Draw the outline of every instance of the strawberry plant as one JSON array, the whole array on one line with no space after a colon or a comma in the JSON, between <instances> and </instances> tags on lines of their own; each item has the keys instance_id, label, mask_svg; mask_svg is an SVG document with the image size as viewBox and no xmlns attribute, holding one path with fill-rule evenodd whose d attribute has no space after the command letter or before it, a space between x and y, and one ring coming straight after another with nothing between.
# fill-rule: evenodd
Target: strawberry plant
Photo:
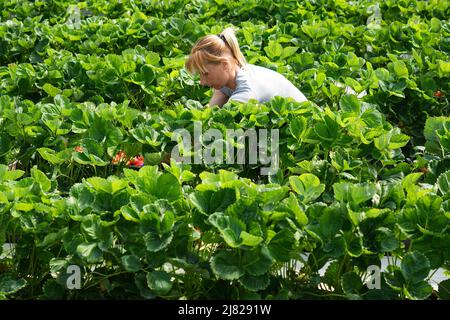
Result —
<instances>
[{"instance_id":1,"label":"strawberry plant","mask_svg":"<svg viewBox=\"0 0 450 320\"><path fill-rule=\"evenodd\" d=\"M448 299L449 279L434 283L436 270L450 271L450 206L449 29L447 1L261 1L82 1L12 1L0 3L0 299L436 299ZM281 72L305 94L309 101L301 103L277 97L263 104L230 102L222 107L204 107L212 94L184 69L185 58L193 44L205 34L217 34L230 24L238 28L237 35L246 61ZM252 157L264 148L264 158L254 162ZM375 283L370 270L381 270ZM75 283L70 270L81 271ZM184 162L175 161L176 148ZM257 150L248 142L257 137ZM227 141L230 132L236 136Z\"/></svg>"}]
</instances>

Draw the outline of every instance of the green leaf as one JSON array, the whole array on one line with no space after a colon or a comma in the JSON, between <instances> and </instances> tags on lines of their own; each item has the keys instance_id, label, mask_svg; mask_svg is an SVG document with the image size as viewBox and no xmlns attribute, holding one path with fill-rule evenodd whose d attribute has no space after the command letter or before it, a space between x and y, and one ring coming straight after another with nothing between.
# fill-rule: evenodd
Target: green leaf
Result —
<instances>
[{"instance_id":1,"label":"green leaf","mask_svg":"<svg viewBox=\"0 0 450 320\"><path fill-rule=\"evenodd\" d=\"M142 269L142 265L139 258L137 256L133 255L126 255L121 258L122 262L122 264L124 267L126 271L135 272L137 272Z\"/></svg>"},{"instance_id":2,"label":"green leaf","mask_svg":"<svg viewBox=\"0 0 450 320\"><path fill-rule=\"evenodd\" d=\"M139 290L140 295L145 299L154 299L156 296L149 288L146 275L142 273L135 273L134 282L136 286Z\"/></svg>"},{"instance_id":3,"label":"green leaf","mask_svg":"<svg viewBox=\"0 0 450 320\"><path fill-rule=\"evenodd\" d=\"M423 253L415 251L416 252L408 252L403 258L401 265L401 271L403 276L407 283L414 284L418 283L424 280L428 275L430 271L430 265L429 261Z\"/></svg>"},{"instance_id":4,"label":"green leaf","mask_svg":"<svg viewBox=\"0 0 450 320\"><path fill-rule=\"evenodd\" d=\"M69 230L63 237L63 242L64 248L67 253L71 255L76 255L77 249L79 244L83 243L84 241L83 237L78 232L76 233L72 232Z\"/></svg>"},{"instance_id":5,"label":"green leaf","mask_svg":"<svg viewBox=\"0 0 450 320\"><path fill-rule=\"evenodd\" d=\"M21 177L25 174L25 172L21 170L8 170L8 167L4 165L0 165L0 181L7 181L16 180Z\"/></svg>"},{"instance_id":6,"label":"green leaf","mask_svg":"<svg viewBox=\"0 0 450 320\"><path fill-rule=\"evenodd\" d=\"M85 180L90 185L97 191L104 192L110 194L114 194L119 191L122 190L128 186L128 183L125 181L111 176L106 179L98 177L91 177Z\"/></svg>"},{"instance_id":7,"label":"green leaf","mask_svg":"<svg viewBox=\"0 0 450 320\"><path fill-rule=\"evenodd\" d=\"M291 194L290 192L289 198L286 199L282 202L286 204L288 208L295 216L296 221L302 226L304 226L308 224L308 217L300 206L297 199L292 192Z\"/></svg>"},{"instance_id":8,"label":"green leaf","mask_svg":"<svg viewBox=\"0 0 450 320\"><path fill-rule=\"evenodd\" d=\"M313 129L315 134L316 134L318 139L320 139L320 142L327 146L331 146L338 138L340 133L340 129L338 124L335 119L333 119L328 115L326 115L323 122L317 122Z\"/></svg>"},{"instance_id":9,"label":"green leaf","mask_svg":"<svg viewBox=\"0 0 450 320\"><path fill-rule=\"evenodd\" d=\"M217 191L210 191L212 190L204 191L198 191L191 193L189 197L192 204L204 214L211 214L215 212L221 212L225 211L227 207L236 201L236 193L235 189L228 188L224 188Z\"/></svg>"},{"instance_id":10,"label":"green leaf","mask_svg":"<svg viewBox=\"0 0 450 320\"><path fill-rule=\"evenodd\" d=\"M412 174L408 174L404 179L403 177L402 186L406 191L410 190L414 190L413 187L415 186L417 182L423 174L424 173L410 173Z\"/></svg>"},{"instance_id":11,"label":"green leaf","mask_svg":"<svg viewBox=\"0 0 450 320\"><path fill-rule=\"evenodd\" d=\"M357 93L361 92L364 88L358 81L353 78L349 77L346 77L344 82L347 86L346 88L346 92L353 92L349 89L352 88Z\"/></svg>"},{"instance_id":12,"label":"green leaf","mask_svg":"<svg viewBox=\"0 0 450 320\"><path fill-rule=\"evenodd\" d=\"M172 205L166 200L157 200L153 203L145 205L143 208L143 213L140 213L141 222L141 232L154 231L160 234L165 234L171 232L173 227L175 218L173 213L174 209Z\"/></svg>"},{"instance_id":13,"label":"green leaf","mask_svg":"<svg viewBox=\"0 0 450 320\"><path fill-rule=\"evenodd\" d=\"M346 245L347 253L352 257L360 257L363 253L363 239L360 237L358 237L353 239Z\"/></svg>"},{"instance_id":14,"label":"green leaf","mask_svg":"<svg viewBox=\"0 0 450 320\"><path fill-rule=\"evenodd\" d=\"M155 78L155 74L151 65L144 65L141 67L140 74L140 79L144 84L145 86L149 86Z\"/></svg>"},{"instance_id":15,"label":"green leaf","mask_svg":"<svg viewBox=\"0 0 450 320\"><path fill-rule=\"evenodd\" d=\"M62 259L52 258L49 263L50 271L52 273L57 273L64 272L67 268L69 264L69 261L65 259Z\"/></svg>"},{"instance_id":16,"label":"green leaf","mask_svg":"<svg viewBox=\"0 0 450 320\"><path fill-rule=\"evenodd\" d=\"M325 185L320 183L320 181L314 174L306 173L299 176L292 176L288 179L293 190L299 195L300 199L303 203L307 203L315 200L322 194L325 189Z\"/></svg>"},{"instance_id":17,"label":"green leaf","mask_svg":"<svg viewBox=\"0 0 450 320\"><path fill-rule=\"evenodd\" d=\"M283 51L281 58L283 59L292 57L297 51L300 48L298 47L288 46L284 48Z\"/></svg>"},{"instance_id":18,"label":"green leaf","mask_svg":"<svg viewBox=\"0 0 450 320\"><path fill-rule=\"evenodd\" d=\"M242 265L244 266L245 270L248 274L256 276L264 274L269 271L273 263L273 260L267 247L263 246L264 247L259 247L249 251L245 251L243 255Z\"/></svg>"},{"instance_id":19,"label":"green leaf","mask_svg":"<svg viewBox=\"0 0 450 320\"><path fill-rule=\"evenodd\" d=\"M226 228L221 230L221 234L226 243L231 247L234 248L240 247L243 243L242 240L238 234L233 229L229 228Z\"/></svg>"},{"instance_id":20,"label":"green leaf","mask_svg":"<svg viewBox=\"0 0 450 320\"><path fill-rule=\"evenodd\" d=\"M14 209L18 211L28 212L34 209L35 208L35 204L33 203L29 203L15 202L14 205Z\"/></svg>"},{"instance_id":21,"label":"green leaf","mask_svg":"<svg viewBox=\"0 0 450 320\"><path fill-rule=\"evenodd\" d=\"M430 21L430 32L439 32L441 28L441 21L438 19L434 17L432 17Z\"/></svg>"},{"instance_id":22,"label":"green leaf","mask_svg":"<svg viewBox=\"0 0 450 320\"><path fill-rule=\"evenodd\" d=\"M176 177L169 173L164 173L158 177L147 175L138 177L137 182L139 190L145 192L154 196L159 199L166 199L170 201L174 201L178 199L181 195L181 185ZM143 167L140 171L146 170L146 167Z\"/></svg>"},{"instance_id":23,"label":"green leaf","mask_svg":"<svg viewBox=\"0 0 450 320\"><path fill-rule=\"evenodd\" d=\"M405 146L408 142L409 140L409 136L402 134L399 128L395 128L385 133L374 139L374 143L376 148L381 151L386 149L393 150L398 149Z\"/></svg>"},{"instance_id":24,"label":"green leaf","mask_svg":"<svg viewBox=\"0 0 450 320\"><path fill-rule=\"evenodd\" d=\"M237 252L221 250L212 257L210 261L211 267L214 274L220 278L226 280L234 280L239 278L244 275L244 271L241 265L239 256Z\"/></svg>"},{"instance_id":25,"label":"green leaf","mask_svg":"<svg viewBox=\"0 0 450 320\"><path fill-rule=\"evenodd\" d=\"M395 266L391 266L393 267L388 267L388 272L383 272L383 274L387 284L393 289L397 291L403 290L402 289L405 283L405 280L402 274L402 271L397 267Z\"/></svg>"},{"instance_id":26,"label":"green leaf","mask_svg":"<svg viewBox=\"0 0 450 320\"><path fill-rule=\"evenodd\" d=\"M119 128L115 127L113 127L108 130L106 138L106 147L113 148L111 149L116 150L117 146L121 144L122 142L123 136L122 132Z\"/></svg>"},{"instance_id":27,"label":"green leaf","mask_svg":"<svg viewBox=\"0 0 450 320\"><path fill-rule=\"evenodd\" d=\"M112 68L115 69L116 73L119 74L121 73L119 72L123 61L123 57L115 54L109 54L107 55L106 55L105 59Z\"/></svg>"},{"instance_id":28,"label":"green leaf","mask_svg":"<svg viewBox=\"0 0 450 320\"><path fill-rule=\"evenodd\" d=\"M124 180L113 177L108 177L108 179L111 185L111 193L114 194L124 189L128 186L128 183Z\"/></svg>"},{"instance_id":29,"label":"green leaf","mask_svg":"<svg viewBox=\"0 0 450 320\"><path fill-rule=\"evenodd\" d=\"M290 132L294 138L295 138L299 141L301 141L306 131L307 127L307 123L305 118L303 117L294 117L289 123L289 128Z\"/></svg>"},{"instance_id":30,"label":"green leaf","mask_svg":"<svg viewBox=\"0 0 450 320\"><path fill-rule=\"evenodd\" d=\"M171 243L173 238L173 233L159 234L151 232L147 232L144 236L145 245L147 249L148 250L152 252L157 252L165 248Z\"/></svg>"},{"instance_id":31,"label":"green leaf","mask_svg":"<svg viewBox=\"0 0 450 320\"><path fill-rule=\"evenodd\" d=\"M438 70L438 74L440 78L448 77L450 74L450 62L441 60L437 60Z\"/></svg>"},{"instance_id":32,"label":"green leaf","mask_svg":"<svg viewBox=\"0 0 450 320\"><path fill-rule=\"evenodd\" d=\"M16 279L9 275L5 274L1 275L0 276L0 294L4 294L4 295L8 294L12 294L17 292L23 288L27 285L27 281L25 279L19 278L21 279Z\"/></svg>"},{"instance_id":33,"label":"green leaf","mask_svg":"<svg viewBox=\"0 0 450 320\"><path fill-rule=\"evenodd\" d=\"M133 194L130 198L130 203L131 207L136 211L139 212L143 211L144 207L148 204L153 202L153 198L150 196L146 194L142 193L138 194Z\"/></svg>"},{"instance_id":34,"label":"green leaf","mask_svg":"<svg viewBox=\"0 0 450 320\"><path fill-rule=\"evenodd\" d=\"M135 72L130 75L131 76L124 79L127 80L125 81L134 83L140 86L145 92L149 94L153 94L152 85L153 87L153 81L155 80L156 76L152 66L147 64L145 64L140 68L139 72Z\"/></svg>"},{"instance_id":35,"label":"green leaf","mask_svg":"<svg viewBox=\"0 0 450 320\"><path fill-rule=\"evenodd\" d=\"M36 246L39 247L48 247L53 245L61 241L64 235L68 230L68 229L69 228L66 227L62 228L56 232L51 232L46 234L42 241L37 241Z\"/></svg>"},{"instance_id":36,"label":"green leaf","mask_svg":"<svg viewBox=\"0 0 450 320\"><path fill-rule=\"evenodd\" d=\"M410 138L407 135L399 133L393 133L390 139L388 147L393 150L396 149L403 147L407 144Z\"/></svg>"},{"instance_id":37,"label":"green leaf","mask_svg":"<svg viewBox=\"0 0 450 320\"><path fill-rule=\"evenodd\" d=\"M209 185L219 187L228 187L229 182L230 184L238 180L238 175L235 173L221 169L218 174L215 174L210 172L204 171L199 175L202 181L202 184L207 185Z\"/></svg>"},{"instance_id":38,"label":"green leaf","mask_svg":"<svg viewBox=\"0 0 450 320\"><path fill-rule=\"evenodd\" d=\"M96 263L101 262L102 258L102 252L99 247L97 243L82 243L77 246L77 252L80 256L81 258L85 259L89 263Z\"/></svg>"},{"instance_id":39,"label":"green leaf","mask_svg":"<svg viewBox=\"0 0 450 320\"><path fill-rule=\"evenodd\" d=\"M157 66L159 64L160 58L159 54L155 52L151 51L147 51L145 58L146 63Z\"/></svg>"},{"instance_id":40,"label":"green leaf","mask_svg":"<svg viewBox=\"0 0 450 320\"><path fill-rule=\"evenodd\" d=\"M256 201L260 203L261 206L265 206L265 205L278 203L285 198L287 193L289 192L289 188L285 186L279 186L278 184L272 185L266 184L268 185L259 185L255 187L256 195Z\"/></svg>"},{"instance_id":41,"label":"green leaf","mask_svg":"<svg viewBox=\"0 0 450 320\"><path fill-rule=\"evenodd\" d=\"M326 239L324 242L323 248L322 248L325 253L331 257L335 258L339 258L345 254L346 250L346 244L345 239L344 237L339 235L333 238Z\"/></svg>"},{"instance_id":42,"label":"green leaf","mask_svg":"<svg viewBox=\"0 0 450 320\"><path fill-rule=\"evenodd\" d=\"M0 204L7 204L9 203L8 198L6 194L4 192L0 191ZM3 238L0 238L0 242L1 240ZM1 253L1 248L0 251Z\"/></svg>"},{"instance_id":43,"label":"green leaf","mask_svg":"<svg viewBox=\"0 0 450 320\"><path fill-rule=\"evenodd\" d=\"M336 200L351 203L355 205L358 205L368 200L372 199L376 192L376 188L374 184L370 183L366 183L354 184L346 182L336 183L333 186L334 193Z\"/></svg>"},{"instance_id":44,"label":"green leaf","mask_svg":"<svg viewBox=\"0 0 450 320\"><path fill-rule=\"evenodd\" d=\"M438 295L440 299L445 300L450 300L450 279L448 279L443 281L442 281L439 283L437 295Z\"/></svg>"},{"instance_id":45,"label":"green leaf","mask_svg":"<svg viewBox=\"0 0 450 320\"><path fill-rule=\"evenodd\" d=\"M70 195L71 197L67 200L70 201L74 200L78 206L80 210L81 211L82 211L87 208L91 207L95 200L95 198L88 188L88 187L81 183L78 183L73 185L70 190Z\"/></svg>"},{"instance_id":46,"label":"green leaf","mask_svg":"<svg viewBox=\"0 0 450 320\"><path fill-rule=\"evenodd\" d=\"M432 234L439 237L444 233L448 223L446 218L441 213L442 198L435 195L428 194L420 197L416 202L415 207L403 208L398 218L399 225L404 232L414 235L415 232L419 231L426 234Z\"/></svg>"},{"instance_id":47,"label":"green leaf","mask_svg":"<svg viewBox=\"0 0 450 320\"><path fill-rule=\"evenodd\" d=\"M351 94L346 94L341 97L341 98L339 102L339 105L342 111L344 112L353 114L358 115L360 114L361 107L361 103L360 102L356 96Z\"/></svg>"},{"instance_id":48,"label":"green leaf","mask_svg":"<svg viewBox=\"0 0 450 320\"><path fill-rule=\"evenodd\" d=\"M270 40L268 44L264 49L270 59L275 60L276 58L280 58L283 53L283 47L278 42L271 40Z\"/></svg>"},{"instance_id":49,"label":"green leaf","mask_svg":"<svg viewBox=\"0 0 450 320\"><path fill-rule=\"evenodd\" d=\"M62 90L53 86L53 85L49 83L45 83L42 88L49 96L54 97L62 92Z\"/></svg>"},{"instance_id":50,"label":"green leaf","mask_svg":"<svg viewBox=\"0 0 450 320\"><path fill-rule=\"evenodd\" d=\"M46 299L57 300L63 299L66 291L65 288L54 279L50 279L45 282L45 283L42 288Z\"/></svg>"},{"instance_id":51,"label":"green leaf","mask_svg":"<svg viewBox=\"0 0 450 320\"><path fill-rule=\"evenodd\" d=\"M215 213L209 216L208 221L219 230L223 238L228 245L233 248L239 247L243 244L243 240L240 236L243 231L245 231L246 226L242 221L234 217L227 216L222 213ZM250 238L252 237L248 235L247 240L251 242L256 240Z\"/></svg>"},{"instance_id":52,"label":"green leaf","mask_svg":"<svg viewBox=\"0 0 450 320\"><path fill-rule=\"evenodd\" d=\"M303 32L313 39L313 40L317 40L329 34L330 32L329 28L323 27L318 24L311 25L309 24L303 24L301 27Z\"/></svg>"},{"instance_id":53,"label":"green leaf","mask_svg":"<svg viewBox=\"0 0 450 320\"><path fill-rule=\"evenodd\" d=\"M450 117L446 117L440 116L442 117L428 117L425 123L425 127L423 133L425 137L426 141L425 146L427 151L438 155L442 155L442 150L443 146L441 144L441 139L439 133L443 134L447 129L445 128L450 128Z\"/></svg>"},{"instance_id":54,"label":"green leaf","mask_svg":"<svg viewBox=\"0 0 450 320\"><path fill-rule=\"evenodd\" d=\"M259 244L263 241L263 238L259 236L256 236L252 234L245 232L247 231L242 231L240 235L240 237L242 240L242 244L244 245L253 247L258 245Z\"/></svg>"},{"instance_id":55,"label":"green leaf","mask_svg":"<svg viewBox=\"0 0 450 320\"><path fill-rule=\"evenodd\" d=\"M139 213L133 208L130 206L129 205L121 207L120 212L121 210L122 215L126 220L135 222L139 223L140 221Z\"/></svg>"},{"instance_id":56,"label":"green leaf","mask_svg":"<svg viewBox=\"0 0 450 320\"><path fill-rule=\"evenodd\" d=\"M376 241L380 243L380 250L383 252L391 252L398 248L399 246L399 242L393 231L385 227L381 227L377 229Z\"/></svg>"},{"instance_id":57,"label":"green leaf","mask_svg":"<svg viewBox=\"0 0 450 320\"><path fill-rule=\"evenodd\" d=\"M294 235L291 231L287 229L283 229L276 234L271 240L268 245L268 248L272 257L276 260L282 262L288 262L291 258L292 249L295 241Z\"/></svg>"},{"instance_id":58,"label":"green leaf","mask_svg":"<svg viewBox=\"0 0 450 320\"><path fill-rule=\"evenodd\" d=\"M355 272L351 271L346 273L342 275L341 279L341 283L342 289L346 295L359 295L364 286L361 279Z\"/></svg>"},{"instance_id":59,"label":"green leaf","mask_svg":"<svg viewBox=\"0 0 450 320\"><path fill-rule=\"evenodd\" d=\"M90 214L83 217L81 224L80 229L82 233L86 239L94 241L99 240L104 240L108 239L111 234L110 230L106 227L104 225L99 215L94 214Z\"/></svg>"},{"instance_id":60,"label":"green leaf","mask_svg":"<svg viewBox=\"0 0 450 320\"><path fill-rule=\"evenodd\" d=\"M159 133L154 129L151 127L140 125L142 126L139 126L134 129L130 130L130 132L136 140L144 144L147 144L152 146L153 147L158 147L163 142L158 140Z\"/></svg>"},{"instance_id":61,"label":"green leaf","mask_svg":"<svg viewBox=\"0 0 450 320\"><path fill-rule=\"evenodd\" d=\"M44 173L35 167L34 166L31 170L31 176L33 177L34 181L38 183L42 191L47 192L51 189L51 182Z\"/></svg>"},{"instance_id":62,"label":"green leaf","mask_svg":"<svg viewBox=\"0 0 450 320\"><path fill-rule=\"evenodd\" d=\"M137 177L130 172L129 169L124 170L128 177L132 181L136 178L135 184L138 190L148 193L153 193L156 188L157 179L161 174L159 171L158 166L144 166L138 171Z\"/></svg>"},{"instance_id":63,"label":"green leaf","mask_svg":"<svg viewBox=\"0 0 450 320\"><path fill-rule=\"evenodd\" d=\"M255 292L257 291L266 289L269 285L270 282L267 274L259 275L260 276L249 275L247 274L239 278L239 282L247 289Z\"/></svg>"},{"instance_id":64,"label":"green leaf","mask_svg":"<svg viewBox=\"0 0 450 320\"><path fill-rule=\"evenodd\" d=\"M54 165L59 165L65 162L65 161L69 159L68 153L64 152L60 152L58 153L52 149L46 148L39 148L37 149L42 158L43 158L49 162Z\"/></svg>"},{"instance_id":65,"label":"green leaf","mask_svg":"<svg viewBox=\"0 0 450 320\"><path fill-rule=\"evenodd\" d=\"M111 184L110 182L103 178L99 177L91 177L85 180L93 188L97 191L103 192L111 194L112 193Z\"/></svg>"},{"instance_id":66,"label":"green leaf","mask_svg":"<svg viewBox=\"0 0 450 320\"><path fill-rule=\"evenodd\" d=\"M155 271L147 273L147 282L148 286L156 295L161 296L167 295L172 289L172 283L170 275L167 272L163 271Z\"/></svg>"},{"instance_id":67,"label":"green leaf","mask_svg":"<svg viewBox=\"0 0 450 320\"><path fill-rule=\"evenodd\" d=\"M331 239L335 237L335 236L342 227L343 221L341 210L339 208L331 207L326 208L324 213L320 216L318 220L320 233L323 239Z\"/></svg>"},{"instance_id":68,"label":"green leaf","mask_svg":"<svg viewBox=\"0 0 450 320\"><path fill-rule=\"evenodd\" d=\"M352 187L352 202L357 205L366 201L372 199L376 192L376 186L370 183L362 183L364 184L360 184L354 185Z\"/></svg>"},{"instance_id":69,"label":"green leaf","mask_svg":"<svg viewBox=\"0 0 450 320\"><path fill-rule=\"evenodd\" d=\"M448 170L440 175L437 180L437 185L439 190L446 198L450 197L450 170Z\"/></svg>"},{"instance_id":70,"label":"green leaf","mask_svg":"<svg viewBox=\"0 0 450 320\"><path fill-rule=\"evenodd\" d=\"M74 160L75 161L80 164L86 165L99 166L105 166L109 164L109 163L103 160L99 157L95 155L77 152L72 155L72 156Z\"/></svg>"},{"instance_id":71,"label":"green leaf","mask_svg":"<svg viewBox=\"0 0 450 320\"><path fill-rule=\"evenodd\" d=\"M433 289L431 285L425 281L420 281L416 283L407 283L405 290L405 294L408 299L423 300L427 299L432 293Z\"/></svg>"},{"instance_id":72,"label":"green leaf","mask_svg":"<svg viewBox=\"0 0 450 320\"><path fill-rule=\"evenodd\" d=\"M404 78L404 79L408 79L409 75L408 69L406 65L403 61L397 61L393 63L392 62L392 67L396 75L399 79Z\"/></svg>"}]
</instances>

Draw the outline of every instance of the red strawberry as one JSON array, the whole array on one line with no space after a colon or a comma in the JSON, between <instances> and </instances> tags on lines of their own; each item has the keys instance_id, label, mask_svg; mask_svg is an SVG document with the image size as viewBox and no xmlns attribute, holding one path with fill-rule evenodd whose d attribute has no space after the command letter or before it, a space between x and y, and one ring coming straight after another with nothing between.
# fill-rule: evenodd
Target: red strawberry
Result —
<instances>
[{"instance_id":1,"label":"red strawberry","mask_svg":"<svg viewBox=\"0 0 450 320\"><path fill-rule=\"evenodd\" d=\"M418 169L420 170L419 171L425 174L428 173L428 168L426 167L422 167Z\"/></svg>"},{"instance_id":2,"label":"red strawberry","mask_svg":"<svg viewBox=\"0 0 450 320\"><path fill-rule=\"evenodd\" d=\"M127 164L129 166L142 167L144 164L144 157L139 155L138 155L128 161Z\"/></svg>"},{"instance_id":3,"label":"red strawberry","mask_svg":"<svg viewBox=\"0 0 450 320\"><path fill-rule=\"evenodd\" d=\"M84 152L84 149L80 146L76 146L75 148L74 146L74 151L79 152Z\"/></svg>"},{"instance_id":4,"label":"red strawberry","mask_svg":"<svg viewBox=\"0 0 450 320\"><path fill-rule=\"evenodd\" d=\"M443 96L443 95L442 91L438 90L434 92L434 97L438 97L438 98Z\"/></svg>"},{"instance_id":5,"label":"red strawberry","mask_svg":"<svg viewBox=\"0 0 450 320\"><path fill-rule=\"evenodd\" d=\"M122 150L120 150L117 154L112 160L112 164L117 164L123 162L125 162L127 157L124 151Z\"/></svg>"}]
</instances>

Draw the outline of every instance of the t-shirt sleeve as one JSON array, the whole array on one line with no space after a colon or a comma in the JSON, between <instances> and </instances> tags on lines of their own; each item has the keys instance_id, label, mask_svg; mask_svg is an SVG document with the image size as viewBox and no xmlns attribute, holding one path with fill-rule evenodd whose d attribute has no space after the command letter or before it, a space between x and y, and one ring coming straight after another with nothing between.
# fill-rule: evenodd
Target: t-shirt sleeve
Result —
<instances>
[{"instance_id":1,"label":"t-shirt sleeve","mask_svg":"<svg viewBox=\"0 0 450 320\"><path fill-rule=\"evenodd\" d=\"M256 99L256 97L250 87L241 87L234 91L232 95L230 96L229 101L232 100L240 102L246 102L250 100L251 99Z\"/></svg>"},{"instance_id":2,"label":"t-shirt sleeve","mask_svg":"<svg viewBox=\"0 0 450 320\"><path fill-rule=\"evenodd\" d=\"M230 89L226 87L222 87L220 90L222 93L228 97L229 97L233 94L232 93L231 89Z\"/></svg>"}]
</instances>

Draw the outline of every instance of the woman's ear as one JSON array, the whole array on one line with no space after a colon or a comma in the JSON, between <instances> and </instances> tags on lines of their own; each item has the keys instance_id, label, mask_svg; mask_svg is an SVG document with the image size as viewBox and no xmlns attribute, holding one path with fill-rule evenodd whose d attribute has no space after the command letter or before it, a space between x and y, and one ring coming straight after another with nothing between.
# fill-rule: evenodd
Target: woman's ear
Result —
<instances>
[{"instance_id":1,"label":"woman's ear","mask_svg":"<svg viewBox=\"0 0 450 320\"><path fill-rule=\"evenodd\" d=\"M228 59L223 59L221 62L222 65L225 71L230 71L230 67L231 65Z\"/></svg>"}]
</instances>

